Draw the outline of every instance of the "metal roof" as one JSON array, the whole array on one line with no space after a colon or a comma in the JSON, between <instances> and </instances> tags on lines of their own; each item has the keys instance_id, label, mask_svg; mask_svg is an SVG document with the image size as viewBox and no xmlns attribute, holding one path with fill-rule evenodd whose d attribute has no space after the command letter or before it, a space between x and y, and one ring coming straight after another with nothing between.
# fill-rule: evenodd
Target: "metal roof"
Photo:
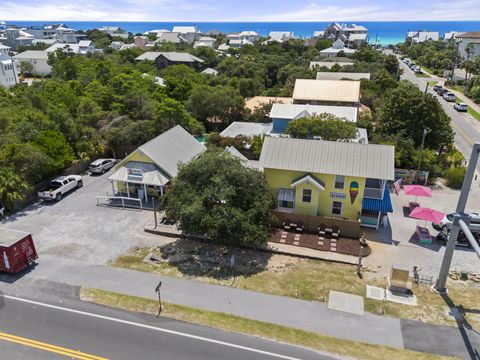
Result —
<instances>
[{"instance_id":1,"label":"metal roof","mask_svg":"<svg viewBox=\"0 0 480 360\"><path fill-rule=\"evenodd\" d=\"M362 201L362 209L367 210L374 211L378 211L384 213L389 212L387 213L392 213L393 209L390 195L389 191L388 186L385 186L384 195L383 194L383 199L373 199L364 197Z\"/></svg>"},{"instance_id":2,"label":"metal roof","mask_svg":"<svg viewBox=\"0 0 480 360\"><path fill-rule=\"evenodd\" d=\"M30 233L18 231L10 229L4 228L0 228L0 246L7 247L8 247L23 239L25 237L29 235L30 235Z\"/></svg>"},{"instance_id":3,"label":"metal roof","mask_svg":"<svg viewBox=\"0 0 480 360\"><path fill-rule=\"evenodd\" d=\"M266 134L272 129L272 123L265 123L243 122L234 122L228 126L225 130L220 133L220 136L225 137L235 137L241 135L249 137Z\"/></svg>"},{"instance_id":4,"label":"metal roof","mask_svg":"<svg viewBox=\"0 0 480 360\"><path fill-rule=\"evenodd\" d=\"M14 58L17 59L31 59L44 60L48 60L48 53L45 51L31 50L29 50L15 55Z\"/></svg>"},{"instance_id":5,"label":"metal roof","mask_svg":"<svg viewBox=\"0 0 480 360\"><path fill-rule=\"evenodd\" d=\"M142 184L154 186L163 186L167 184L170 180L164 176L158 171L152 171L144 172L142 178L138 180L133 180L129 176L129 168L122 167L108 178L110 179L108 180L125 182Z\"/></svg>"},{"instance_id":6,"label":"metal roof","mask_svg":"<svg viewBox=\"0 0 480 360\"><path fill-rule=\"evenodd\" d=\"M137 149L149 157L156 165L167 173L172 178L178 174L178 163L187 163L206 149L205 146L198 141L184 129L179 125L177 125L144 144Z\"/></svg>"},{"instance_id":7,"label":"metal roof","mask_svg":"<svg viewBox=\"0 0 480 360\"><path fill-rule=\"evenodd\" d=\"M370 73L359 73L339 72L317 72L316 80L339 80L346 79L353 80L370 79Z\"/></svg>"},{"instance_id":8,"label":"metal roof","mask_svg":"<svg viewBox=\"0 0 480 360\"><path fill-rule=\"evenodd\" d=\"M351 102L359 102L360 94L360 82L347 80L325 80L303 79L296 79L293 97L294 100L330 101Z\"/></svg>"},{"instance_id":9,"label":"metal roof","mask_svg":"<svg viewBox=\"0 0 480 360\"><path fill-rule=\"evenodd\" d=\"M227 152L234 157L235 157L243 161L247 161L248 159L238 150L235 147L231 146L227 146L225 149L226 153Z\"/></svg>"},{"instance_id":10,"label":"metal roof","mask_svg":"<svg viewBox=\"0 0 480 360\"><path fill-rule=\"evenodd\" d=\"M335 142L277 137L265 137L260 159L260 166L263 168L280 169L316 173L364 177L390 180L394 180L394 147L387 145L362 144L345 142Z\"/></svg>"},{"instance_id":11,"label":"metal roof","mask_svg":"<svg viewBox=\"0 0 480 360\"><path fill-rule=\"evenodd\" d=\"M145 60L150 60L155 61L159 56L163 56L170 61L175 62L196 62L203 63L203 60L195 56L188 53L172 52L146 52L138 57L134 60L140 61Z\"/></svg>"},{"instance_id":12,"label":"metal roof","mask_svg":"<svg viewBox=\"0 0 480 360\"><path fill-rule=\"evenodd\" d=\"M332 114L337 117L344 118L349 121L356 122L357 120L358 109L356 107L338 106L327 106L303 104L273 104L270 115L270 118L275 119L296 119L324 113Z\"/></svg>"}]
</instances>

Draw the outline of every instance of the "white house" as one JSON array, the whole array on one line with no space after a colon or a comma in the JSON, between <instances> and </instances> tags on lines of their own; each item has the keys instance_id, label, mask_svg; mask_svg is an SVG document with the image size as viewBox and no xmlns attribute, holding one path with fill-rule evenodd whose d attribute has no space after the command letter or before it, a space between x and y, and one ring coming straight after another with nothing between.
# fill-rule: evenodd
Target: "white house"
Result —
<instances>
[{"instance_id":1,"label":"white house","mask_svg":"<svg viewBox=\"0 0 480 360\"><path fill-rule=\"evenodd\" d=\"M333 40L340 40L348 47L354 46L357 47L362 44L367 42L368 30L364 26L353 24L346 24L338 23L334 22L327 27L323 33L322 37Z\"/></svg>"},{"instance_id":2,"label":"white house","mask_svg":"<svg viewBox=\"0 0 480 360\"><path fill-rule=\"evenodd\" d=\"M51 70L52 70L51 66L47 64L48 58L48 52L44 51L29 50L18 54L13 57L17 66L21 69L21 62L29 62L32 66L32 74L41 75L47 75L51 74Z\"/></svg>"},{"instance_id":3,"label":"white house","mask_svg":"<svg viewBox=\"0 0 480 360\"><path fill-rule=\"evenodd\" d=\"M211 68L207 68L205 69L200 73L207 75L217 76L218 75L218 71L215 69Z\"/></svg>"},{"instance_id":4,"label":"white house","mask_svg":"<svg viewBox=\"0 0 480 360\"><path fill-rule=\"evenodd\" d=\"M338 56L339 53L342 52L346 55L351 55L355 53L357 49L352 49L345 47L345 44L339 39L333 43L331 47L320 51L320 55L323 57L333 57Z\"/></svg>"},{"instance_id":5,"label":"white house","mask_svg":"<svg viewBox=\"0 0 480 360\"><path fill-rule=\"evenodd\" d=\"M14 61L7 55L3 53L0 53L0 86L7 88L13 86L18 83L18 72Z\"/></svg>"},{"instance_id":6,"label":"white house","mask_svg":"<svg viewBox=\"0 0 480 360\"><path fill-rule=\"evenodd\" d=\"M285 42L289 40L294 38L294 34L293 32L285 31L271 31L269 34L270 41Z\"/></svg>"},{"instance_id":7,"label":"white house","mask_svg":"<svg viewBox=\"0 0 480 360\"><path fill-rule=\"evenodd\" d=\"M456 37L458 41L458 50L461 56L465 59L469 58L471 60L475 58L480 55L480 31L475 32L468 32L457 35Z\"/></svg>"},{"instance_id":8,"label":"white house","mask_svg":"<svg viewBox=\"0 0 480 360\"><path fill-rule=\"evenodd\" d=\"M257 32L253 31L243 31L238 34L238 35L240 39L248 40L248 41L253 43L254 42L259 40L260 39L260 35Z\"/></svg>"},{"instance_id":9,"label":"white house","mask_svg":"<svg viewBox=\"0 0 480 360\"><path fill-rule=\"evenodd\" d=\"M189 43L193 43L200 38L200 32L199 32L197 27L195 26L174 26L172 30L173 33L177 33Z\"/></svg>"},{"instance_id":10,"label":"white house","mask_svg":"<svg viewBox=\"0 0 480 360\"><path fill-rule=\"evenodd\" d=\"M51 46L45 50L47 53L54 52L59 49L65 52L83 55L86 55L97 51L93 42L89 40L82 40L77 44L72 44L56 43Z\"/></svg>"},{"instance_id":11,"label":"white house","mask_svg":"<svg viewBox=\"0 0 480 360\"><path fill-rule=\"evenodd\" d=\"M129 35L128 32L117 26L105 26L101 28L98 28L98 30L108 34L112 36L114 36L122 38L128 38Z\"/></svg>"},{"instance_id":12,"label":"white house","mask_svg":"<svg viewBox=\"0 0 480 360\"><path fill-rule=\"evenodd\" d=\"M10 53L11 47L4 45L0 43L0 54L3 54L8 55Z\"/></svg>"},{"instance_id":13,"label":"white house","mask_svg":"<svg viewBox=\"0 0 480 360\"><path fill-rule=\"evenodd\" d=\"M213 48L215 43L216 39L208 36L201 36L199 40L195 41L194 45L192 46L195 48L202 46L206 47Z\"/></svg>"},{"instance_id":14,"label":"white house","mask_svg":"<svg viewBox=\"0 0 480 360\"><path fill-rule=\"evenodd\" d=\"M411 31L407 33L407 39L411 39L414 43L420 43L425 42L430 40L433 41L438 41L439 39L439 34L438 32L418 31Z\"/></svg>"}]
</instances>

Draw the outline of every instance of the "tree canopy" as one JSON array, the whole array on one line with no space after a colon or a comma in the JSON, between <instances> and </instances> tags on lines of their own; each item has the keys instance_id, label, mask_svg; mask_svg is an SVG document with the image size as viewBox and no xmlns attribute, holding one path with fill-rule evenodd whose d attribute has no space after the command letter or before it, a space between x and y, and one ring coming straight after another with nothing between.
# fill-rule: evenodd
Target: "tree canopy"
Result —
<instances>
[{"instance_id":1,"label":"tree canopy","mask_svg":"<svg viewBox=\"0 0 480 360\"><path fill-rule=\"evenodd\" d=\"M285 132L295 138L302 138L304 139L318 137L326 141L346 141L356 138L357 130L356 124L340 118L328 113L323 113L323 114L297 119L289 122Z\"/></svg>"},{"instance_id":2,"label":"tree canopy","mask_svg":"<svg viewBox=\"0 0 480 360\"><path fill-rule=\"evenodd\" d=\"M258 246L266 243L268 234L272 221L273 198L263 173L245 167L240 160L223 151L208 151L185 165L181 166L178 176L173 180L171 188L162 199L162 207L169 219L177 223L181 230L188 234L205 235L214 241L226 244L252 246Z\"/></svg>"}]
</instances>

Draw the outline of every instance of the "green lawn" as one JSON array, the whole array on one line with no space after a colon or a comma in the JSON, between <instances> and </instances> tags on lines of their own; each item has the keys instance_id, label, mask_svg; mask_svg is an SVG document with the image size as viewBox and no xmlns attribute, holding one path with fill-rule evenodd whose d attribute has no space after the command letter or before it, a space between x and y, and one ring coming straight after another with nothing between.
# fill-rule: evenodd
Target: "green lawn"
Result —
<instances>
[{"instance_id":1,"label":"green lawn","mask_svg":"<svg viewBox=\"0 0 480 360\"><path fill-rule=\"evenodd\" d=\"M358 295L365 296L367 284L386 287L386 280L375 276L373 272L364 271L364 278L358 278L355 266L324 261L305 259L279 255L273 255L268 266L263 270L257 273L248 275L237 275L233 286L231 278L218 279L212 276L200 276L184 275L177 267L166 262L158 265L151 265L141 262L152 249L143 249L139 248L131 251L115 260L110 265L139 271L150 272L171 276L188 278L201 281L271 294L286 296L307 300L327 301L330 290L334 290ZM413 291L416 295L418 300L418 306L408 306L384 301L380 301L364 298L365 310L372 313L439 324L456 326L456 321L447 315L448 307L445 302L439 295L433 294L427 286L414 285ZM449 283L450 297L455 306L475 310L465 313L465 321L480 330L480 288L458 281Z\"/></svg>"},{"instance_id":2,"label":"green lawn","mask_svg":"<svg viewBox=\"0 0 480 360\"><path fill-rule=\"evenodd\" d=\"M264 338L295 345L336 354L345 357L360 359L370 359L374 360L393 359L403 360L412 359L426 360L435 359L454 359L449 357L393 348L385 346L374 345L343 339L335 338L317 333L309 332L298 329L258 321L218 312L214 312L163 302L163 308L161 316L183 321ZM116 308L156 315L158 311L158 301L94 289L81 288L80 295L82 300Z\"/></svg>"},{"instance_id":3,"label":"green lawn","mask_svg":"<svg viewBox=\"0 0 480 360\"><path fill-rule=\"evenodd\" d=\"M431 76L429 74L425 73L414 73L416 77L423 78L430 78Z\"/></svg>"}]
</instances>

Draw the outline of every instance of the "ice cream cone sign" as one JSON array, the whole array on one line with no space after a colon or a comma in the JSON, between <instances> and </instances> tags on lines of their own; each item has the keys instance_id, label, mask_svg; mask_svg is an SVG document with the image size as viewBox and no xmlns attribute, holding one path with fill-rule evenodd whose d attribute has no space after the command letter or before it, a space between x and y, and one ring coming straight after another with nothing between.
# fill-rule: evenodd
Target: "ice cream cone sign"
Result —
<instances>
[{"instance_id":1,"label":"ice cream cone sign","mask_svg":"<svg viewBox=\"0 0 480 360\"><path fill-rule=\"evenodd\" d=\"M358 194L359 189L359 185L358 182L354 181L352 181L350 185L350 196L351 204L354 204L356 198Z\"/></svg>"}]
</instances>

